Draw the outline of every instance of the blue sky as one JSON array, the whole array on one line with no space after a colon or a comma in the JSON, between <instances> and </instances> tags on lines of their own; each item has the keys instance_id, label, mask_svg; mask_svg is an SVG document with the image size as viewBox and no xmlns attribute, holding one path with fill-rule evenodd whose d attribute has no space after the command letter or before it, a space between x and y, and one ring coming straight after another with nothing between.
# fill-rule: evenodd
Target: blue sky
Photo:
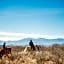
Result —
<instances>
[{"instance_id":1,"label":"blue sky","mask_svg":"<svg viewBox=\"0 0 64 64\"><path fill-rule=\"evenodd\" d=\"M17 33L21 33L36 34L40 34L55 35L64 35L64 0L0 0L0 32L8 32Z\"/></svg>"}]
</instances>

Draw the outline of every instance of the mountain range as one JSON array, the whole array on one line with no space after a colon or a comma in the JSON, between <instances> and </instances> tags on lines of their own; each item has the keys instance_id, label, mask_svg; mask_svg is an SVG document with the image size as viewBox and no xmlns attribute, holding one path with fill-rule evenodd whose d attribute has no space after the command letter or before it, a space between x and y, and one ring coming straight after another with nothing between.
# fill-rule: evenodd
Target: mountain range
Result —
<instances>
[{"instance_id":1,"label":"mountain range","mask_svg":"<svg viewBox=\"0 0 64 64\"><path fill-rule=\"evenodd\" d=\"M57 44L64 44L64 39L62 38L52 39L40 38L35 39L33 38L25 38L20 40L14 41L6 41L6 45L28 45L30 40L32 40L34 44L42 45L46 45ZM4 44L3 43L3 41L0 41L0 45Z\"/></svg>"}]
</instances>

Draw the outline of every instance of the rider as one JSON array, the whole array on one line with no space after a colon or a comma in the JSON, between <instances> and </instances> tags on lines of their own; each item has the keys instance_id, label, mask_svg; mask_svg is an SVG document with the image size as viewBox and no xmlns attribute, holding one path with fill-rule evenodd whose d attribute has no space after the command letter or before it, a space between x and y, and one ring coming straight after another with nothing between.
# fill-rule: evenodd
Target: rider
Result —
<instances>
[{"instance_id":1,"label":"rider","mask_svg":"<svg viewBox=\"0 0 64 64\"><path fill-rule=\"evenodd\" d=\"M31 48L31 49L35 50L35 47L32 41L33 40L30 40L29 45Z\"/></svg>"},{"instance_id":2,"label":"rider","mask_svg":"<svg viewBox=\"0 0 64 64\"><path fill-rule=\"evenodd\" d=\"M4 41L3 45L3 49L7 48L6 47L5 43L6 44Z\"/></svg>"},{"instance_id":3,"label":"rider","mask_svg":"<svg viewBox=\"0 0 64 64\"><path fill-rule=\"evenodd\" d=\"M32 41L33 40L30 40L29 45L32 46L34 45Z\"/></svg>"}]
</instances>

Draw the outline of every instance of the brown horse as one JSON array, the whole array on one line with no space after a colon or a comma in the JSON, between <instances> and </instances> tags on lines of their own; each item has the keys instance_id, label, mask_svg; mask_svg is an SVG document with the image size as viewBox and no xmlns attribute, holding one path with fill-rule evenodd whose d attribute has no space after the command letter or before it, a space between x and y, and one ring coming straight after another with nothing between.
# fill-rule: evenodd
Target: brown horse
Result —
<instances>
[{"instance_id":1,"label":"brown horse","mask_svg":"<svg viewBox=\"0 0 64 64\"><path fill-rule=\"evenodd\" d=\"M11 53L11 48L5 48L1 50L0 53L0 58L4 55L12 54Z\"/></svg>"}]
</instances>

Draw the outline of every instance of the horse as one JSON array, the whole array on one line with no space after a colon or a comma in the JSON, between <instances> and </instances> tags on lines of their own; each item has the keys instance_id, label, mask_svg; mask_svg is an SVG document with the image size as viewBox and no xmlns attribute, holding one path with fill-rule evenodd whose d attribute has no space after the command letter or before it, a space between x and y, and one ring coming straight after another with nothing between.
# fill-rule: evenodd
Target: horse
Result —
<instances>
[{"instance_id":1,"label":"horse","mask_svg":"<svg viewBox=\"0 0 64 64\"><path fill-rule=\"evenodd\" d=\"M2 49L1 49L0 53L0 57L1 59L3 55L7 55L8 57L8 54L11 54L11 48L4 48Z\"/></svg>"}]
</instances>

